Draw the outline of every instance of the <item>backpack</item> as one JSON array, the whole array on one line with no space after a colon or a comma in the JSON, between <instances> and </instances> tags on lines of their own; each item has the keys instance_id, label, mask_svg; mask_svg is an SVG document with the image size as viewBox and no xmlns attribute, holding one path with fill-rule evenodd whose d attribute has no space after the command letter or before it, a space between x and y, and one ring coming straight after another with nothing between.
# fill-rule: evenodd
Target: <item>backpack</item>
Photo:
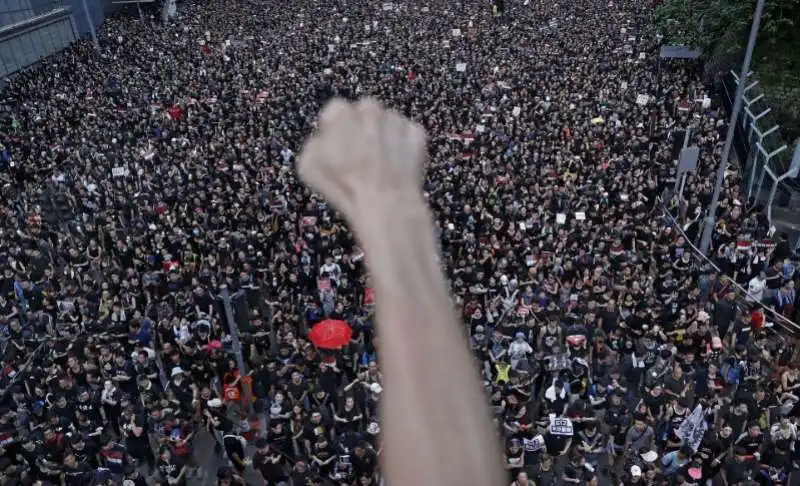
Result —
<instances>
[{"instance_id":1,"label":"backpack","mask_svg":"<svg viewBox=\"0 0 800 486\"><path fill-rule=\"evenodd\" d=\"M735 385L739 383L741 379L742 371L742 363L734 358L729 358L723 365L721 369L721 375L725 380L728 385Z\"/></svg>"}]
</instances>

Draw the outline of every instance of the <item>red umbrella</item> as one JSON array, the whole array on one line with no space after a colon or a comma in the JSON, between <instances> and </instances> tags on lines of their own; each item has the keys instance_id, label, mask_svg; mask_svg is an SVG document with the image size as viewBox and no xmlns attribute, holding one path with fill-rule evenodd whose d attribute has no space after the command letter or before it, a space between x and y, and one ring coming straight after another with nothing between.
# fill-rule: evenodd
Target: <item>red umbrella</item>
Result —
<instances>
[{"instance_id":1,"label":"red umbrella","mask_svg":"<svg viewBox=\"0 0 800 486\"><path fill-rule=\"evenodd\" d=\"M338 349L348 344L352 336L352 330L346 321L329 319L320 322L314 326L309 334L309 338L316 347L324 349Z\"/></svg>"}]
</instances>

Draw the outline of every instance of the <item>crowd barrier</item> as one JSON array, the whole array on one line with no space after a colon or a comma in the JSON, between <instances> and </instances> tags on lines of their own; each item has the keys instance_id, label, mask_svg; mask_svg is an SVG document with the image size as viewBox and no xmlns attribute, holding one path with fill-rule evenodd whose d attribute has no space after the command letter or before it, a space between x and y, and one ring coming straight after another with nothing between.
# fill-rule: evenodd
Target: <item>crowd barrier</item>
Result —
<instances>
[{"instance_id":1,"label":"crowd barrier","mask_svg":"<svg viewBox=\"0 0 800 486\"><path fill-rule=\"evenodd\" d=\"M658 203L663 214L664 221L673 228L673 230L682 236L691 250L695 265L699 268L706 267L712 269L720 275L724 275L728 277L730 282L737 293L737 297L746 308L751 307L755 305L760 306L763 310L766 321L773 324L771 330L776 333L782 336L788 335L793 336L800 337L800 325L780 314L770 307L762 304L758 300L748 293L747 289L738 284L731 275L726 275L714 261L703 254L686 234L682 227L669 210L669 209L661 198Z\"/></svg>"}]
</instances>

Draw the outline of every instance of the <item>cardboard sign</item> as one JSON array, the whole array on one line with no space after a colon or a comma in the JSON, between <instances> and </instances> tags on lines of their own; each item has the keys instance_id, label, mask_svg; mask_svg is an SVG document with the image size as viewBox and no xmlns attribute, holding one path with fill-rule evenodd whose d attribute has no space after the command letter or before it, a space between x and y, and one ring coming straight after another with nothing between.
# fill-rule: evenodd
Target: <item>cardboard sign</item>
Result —
<instances>
[{"instance_id":1,"label":"cardboard sign","mask_svg":"<svg viewBox=\"0 0 800 486\"><path fill-rule=\"evenodd\" d=\"M575 215L576 220L581 221L587 220L586 219L586 217L585 212L576 212Z\"/></svg>"},{"instance_id":2,"label":"cardboard sign","mask_svg":"<svg viewBox=\"0 0 800 486\"><path fill-rule=\"evenodd\" d=\"M457 63L455 67L456 71L459 72L465 72L467 67L467 64L465 63Z\"/></svg>"},{"instance_id":3,"label":"cardboard sign","mask_svg":"<svg viewBox=\"0 0 800 486\"><path fill-rule=\"evenodd\" d=\"M636 100L636 104L643 106L646 106L649 102L649 96L645 94L637 94Z\"/></svg>"},{"instance_id":4,"label":"cardboard sign","mask_svg":"<svg viewBox=\"0 0 800 486\"><path fill-rule=\"evenodd\" d=\"M566 214L562 213L557 213L556 216L556 223L559 224L565 224L566 222Z\"/></svg>"}]
</instances>

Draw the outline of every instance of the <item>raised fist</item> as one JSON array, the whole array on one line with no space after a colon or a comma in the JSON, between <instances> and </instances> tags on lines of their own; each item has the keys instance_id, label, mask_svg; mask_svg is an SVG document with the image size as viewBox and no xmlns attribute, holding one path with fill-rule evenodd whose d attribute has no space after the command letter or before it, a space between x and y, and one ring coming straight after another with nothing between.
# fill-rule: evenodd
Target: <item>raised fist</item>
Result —
<instances>
[{"instance_id":1,"label":"raised fist","mask_svg":"<svg viewBox=\"0 0 800 486\"><path fill-rule=\"evenodd\" d=\"M425 156L425 133L423 128L394 111L385 109L374 99L366 99L351 103L338 99L329 102L320 115L319 130L306 143L299 157L298 170L301 179L315 190L321 193L349 219L354 222L363 216L363 211L378 207L389 208L409 197L417 196L421 193L422 177L422 167Z\"/></svg>"}]
</instances>

